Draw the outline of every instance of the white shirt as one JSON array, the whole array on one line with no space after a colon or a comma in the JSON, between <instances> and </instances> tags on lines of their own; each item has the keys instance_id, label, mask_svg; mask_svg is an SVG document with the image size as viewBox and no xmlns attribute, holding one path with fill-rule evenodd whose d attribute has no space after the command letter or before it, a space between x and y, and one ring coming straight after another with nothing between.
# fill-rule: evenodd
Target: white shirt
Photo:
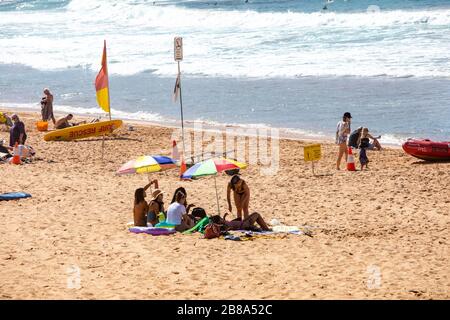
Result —
<instances>
[{"instance_id":1,"label":"white shirt","mask_svg":"<svg viewBox=\"0 0 450 320\"><path fill-rule=\"evenodd\" d=\"M168 224L179 225L181 224L182 218L183 215L186 214L186 208L182 205L177 202L173 202L168 208L166 221Z\"/></svg>"}]
</instances>

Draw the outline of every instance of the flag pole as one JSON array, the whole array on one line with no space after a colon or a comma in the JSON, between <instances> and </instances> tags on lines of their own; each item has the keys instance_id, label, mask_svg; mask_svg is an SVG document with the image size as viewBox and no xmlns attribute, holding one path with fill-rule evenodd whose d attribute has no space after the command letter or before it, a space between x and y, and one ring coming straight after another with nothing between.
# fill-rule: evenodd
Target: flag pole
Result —
<instances>
[{"instance_id":1,"label":"flag pole","mask_svg":"<svg viewBox=\"0 0 450 320\"><path fill-rule=\"evenodd\" d=\"M111 109L110 98L110 94L109 79L107 58L106 49L106 40L104 40L105 52L105 59L106 73L108 81L108 99L109 115L109 119L111 122Z\"/></svg>"},{"instance_id":2,"label":"flag pole","mask_svg":"<svg viewBox=\"0 0 450 320\"><path fill-rule=\"evenodd\" d=\"M215 190L216 192L217 207L219 216L220 216L220 213L219 198L217 189L216 176L218 174L214 175Z\"/></svg>"},{"instance_id":3,"label":"flag pole","mask_svg":"<svg viewBox=\"0 0 450 320\"><path fill-rule=\"evenodd\" d=\"M178 82L179 87L180 99L181 117L182 134L183 150L183 159L185 155L185 148L184 129L184 123L183 110L182 97L181 80L180 61L176 61L178 62L178 70L179 84Z\"/></svg>"}]
</instances>

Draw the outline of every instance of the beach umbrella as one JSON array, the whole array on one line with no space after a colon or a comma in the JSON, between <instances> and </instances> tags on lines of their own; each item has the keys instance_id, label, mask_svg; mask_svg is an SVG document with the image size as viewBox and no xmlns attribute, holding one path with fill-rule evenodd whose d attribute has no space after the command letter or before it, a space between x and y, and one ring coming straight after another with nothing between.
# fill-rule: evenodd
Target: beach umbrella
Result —
<instances>
[{"instance_id":1,"label":"beach umbrella","mask_svg":"<svg viewBox=\"0 0 450 320\"><path fill-rule=\"evenodd\" d=\"M216 179L216 175L220 172L228 170L237 169L243 169L247 168L247 164L241 163L234 160L229 159L225 158L213 158L198 163L194 165L183 173L181 176L182 179L195 179L206 176L214 176L214 180L215 186L218 211L220 215L219 201L217 187Z\"/></svg>"},{"instance_id":2,"label":"beach umbrella","mask_svg":"<svg viewBox=\"0 0 450 320\"><path fill-rule=\"evenodd\" d=\"M145 173L150 173L168 170L176 167L175 161L169 157L157 155L152 156L141 156L136 159L126 162L122 167L118 169L116 173L120 175L124 174Z\"/></svg>"}]
</instances>

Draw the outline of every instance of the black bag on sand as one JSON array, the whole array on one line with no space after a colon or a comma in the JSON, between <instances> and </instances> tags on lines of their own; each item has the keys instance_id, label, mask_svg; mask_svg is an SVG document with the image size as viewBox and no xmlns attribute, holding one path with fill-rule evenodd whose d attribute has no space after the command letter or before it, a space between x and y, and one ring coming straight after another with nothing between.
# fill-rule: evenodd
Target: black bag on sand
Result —
<instances>
[{"instance_id":1,"label":"black bag on sand","mask_svg":"<svg viewBox=\"0 0 450 320\"><path fill-rule=\"evenodd\" d=\"M200 220L206 217L207 216L205 210L203 208L197 207L193 209L191 215L197 219L195 220Z\"/></svg>"}]
</instances>

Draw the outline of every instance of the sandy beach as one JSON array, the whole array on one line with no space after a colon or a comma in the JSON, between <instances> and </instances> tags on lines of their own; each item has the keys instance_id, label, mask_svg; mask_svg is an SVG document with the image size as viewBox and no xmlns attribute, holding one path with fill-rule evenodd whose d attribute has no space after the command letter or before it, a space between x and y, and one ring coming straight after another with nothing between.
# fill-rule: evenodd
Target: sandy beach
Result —
<instances>
[{"instance_id":1,"label":"sandy beach","mask_svg":"<svg viewBox=\"0 0 450 320\"><path fill-rule=\"evenodd\" d=\"M331 143L323 143L323 158L316 166L317 177L312 176L310 164L303 160L303 146L310 142L283 139L279 140L280 166L276 175L261 175L261 165L251 165L241 173L251 189L250 210L260 212L267 221L275 218L287 225L293 225L312 230L313 236L287 234L256 237L250 241L205 240L199 232L189 235L154 236L130 233L125 225L131 220L134 190L148 183L148 175L116 176L115 171L126 161L144 154L170 155L172 128L134 123L135 131L127 131L128 122L112 137L106 139L104 159L100 159L102 139L94 138L70 142L44 142L43 133L36 130L39 113L17 112L27 127L28 143L37 151L36 159L32 164L16 165L0 164L1 179L0 192L24 191L32 194L32 198L16 201L0 202L0 217L3 223L0 246L0 299L446 299L450 298L449 224L450 202L450 163L427 163L406 155L401 149L391 148L369 153L369 170L361 172L338 171L334 170L337 147ZM159 180L160 187L165 193L166 206L177 186L184 186L188 193L188 202L204 208L209 213L217 212L213 177L188 182L179 180L176 170L150 175ZM229 177L221 174L217 179L222 213L226 211L226 187ZM8 139L9 135L3 126L0 130L0 139ZM81 276L75 286L71 285L74 272Z\"/></svg>"}]
</instances>

